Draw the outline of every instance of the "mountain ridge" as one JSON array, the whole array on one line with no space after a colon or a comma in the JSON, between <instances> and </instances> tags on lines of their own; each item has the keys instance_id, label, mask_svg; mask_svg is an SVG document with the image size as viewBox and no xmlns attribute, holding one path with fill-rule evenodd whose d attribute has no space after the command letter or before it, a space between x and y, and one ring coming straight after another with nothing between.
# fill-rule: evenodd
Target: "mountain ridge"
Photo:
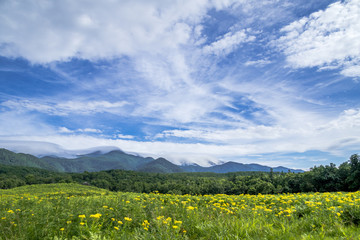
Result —
<instances>
[{"instance_id":1,"label":"mountain ridge","mask_svg":"<svg viewBox=\"0 0 360 240\"><path fill-rule=\"evenodd\" d=\"M238 163L232 161L208 167L201 166L195 163L190 165L177 165L164 158L155 159L150 157L144 157L128 154L120 150L114 150L104 153L100 151L96 151L86 154L79 155L75 158L69 158L53 156L45 156L39 158L30 154L16 153L0 147L0 163L7 165L18 166L26 166L33 167L60 172L73 172L77 173L86 171L91 172L116 169L162 173L189 172L207 172L222 173L248 171L255 171L270 172L271 170L275 172L305 172L302 170L296 169L292 169L280 166L273 168L255 163L249 164Z\"/></svg>"}]
</instances>

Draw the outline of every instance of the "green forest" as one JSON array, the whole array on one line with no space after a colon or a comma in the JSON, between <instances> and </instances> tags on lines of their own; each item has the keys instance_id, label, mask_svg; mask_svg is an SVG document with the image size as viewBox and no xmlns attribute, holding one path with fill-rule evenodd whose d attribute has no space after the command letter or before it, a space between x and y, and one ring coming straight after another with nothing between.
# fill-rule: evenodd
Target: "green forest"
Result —
<instances>
[{"instance_id":1,"label":"green forest","mask_svg":"<svg viewBox=\"0 0 360 240\"><path fill-rule=\"evenodd\" d=\"M215 173L150 173L133 171L117 170L113 170L94 172L72 173L62 173L36 168L4 165L0 165L0 189L7 189L25 185L59 183L77 183L94 186L112 191L145 193L156 192L162 193L185 194L199 195L212 194L256 194L314 192L355 191L360 189L360 160L359 155L355 154L347 161L337 167L335 164L315 166L308 171L302 173L284 172L240 172L219 174Z\"/></svg>"}]
</instances>

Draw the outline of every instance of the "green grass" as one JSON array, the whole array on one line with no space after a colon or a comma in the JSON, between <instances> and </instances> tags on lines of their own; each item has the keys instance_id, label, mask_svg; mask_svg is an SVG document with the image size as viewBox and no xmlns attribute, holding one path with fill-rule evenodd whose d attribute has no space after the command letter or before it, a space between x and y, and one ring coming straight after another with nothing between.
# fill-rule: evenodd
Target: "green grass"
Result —
<instances>
[{"instance_id":1,"label":"green grass","mask_svg":"<svg viewBox=\"0 0 360 240\"><path fill-rule=\"evenodd\" d=\"M125 193L116 193L92 187L73 184L50 184L48 185L31 185L8 190L0 190L0 239L275 239L359 239L360 233L359 223L360 219L360 193L329 193L265 195L211 195L201 196Z\"/></svg>"}]
</instances>

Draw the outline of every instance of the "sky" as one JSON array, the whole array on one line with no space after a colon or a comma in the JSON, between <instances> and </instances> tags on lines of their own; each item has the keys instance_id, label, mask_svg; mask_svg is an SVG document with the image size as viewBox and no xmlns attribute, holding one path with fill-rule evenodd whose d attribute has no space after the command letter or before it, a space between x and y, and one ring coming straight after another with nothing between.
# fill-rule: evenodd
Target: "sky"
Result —
<instances>
[{"instance_id":1,"label":"sky","mask_svg":"<svg viewBox=\"0 0 360 240\"><path fill-rule=\"evenodd\" d=\"M98 148L116 147L126 152L155 157L164 157L177 164L196 163L204 166L229 161L306 169L315 165L340 164L359 151L360 139L360 0L332 1L268 0L264 1L246 0L176 0L172 1L158 0L64 0L60 1L42 0L1 0L0 8L0 147L41 156L46 155L66 156Z\"/></svg>"}]
</instances>

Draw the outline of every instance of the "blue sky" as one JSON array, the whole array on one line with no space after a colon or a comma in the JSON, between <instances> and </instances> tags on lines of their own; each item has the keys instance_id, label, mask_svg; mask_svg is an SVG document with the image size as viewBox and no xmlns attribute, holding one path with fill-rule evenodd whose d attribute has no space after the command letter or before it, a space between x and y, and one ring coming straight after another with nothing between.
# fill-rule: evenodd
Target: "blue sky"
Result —
<instances>
[{"instance_id":1,"label":"blue sky","mask_svg":"<svg viewBox=\"0 0 360 240\"><path fill-rule=\"evenodd\" d=\"M127 152L156 157L165 157L176 164L193 162L203 165L213 162L232 161L307 169L315 165L334 163L339 164L347 160L351 154L359 153L360 137L360 1L291 1L281 0L257 1L251 0L147 1L97 1L3 0L0 4L0 146L16 151L41 155L50 154L65 155L83 152L90 148L117 147Z\"/></svg>"}]
</instances>

